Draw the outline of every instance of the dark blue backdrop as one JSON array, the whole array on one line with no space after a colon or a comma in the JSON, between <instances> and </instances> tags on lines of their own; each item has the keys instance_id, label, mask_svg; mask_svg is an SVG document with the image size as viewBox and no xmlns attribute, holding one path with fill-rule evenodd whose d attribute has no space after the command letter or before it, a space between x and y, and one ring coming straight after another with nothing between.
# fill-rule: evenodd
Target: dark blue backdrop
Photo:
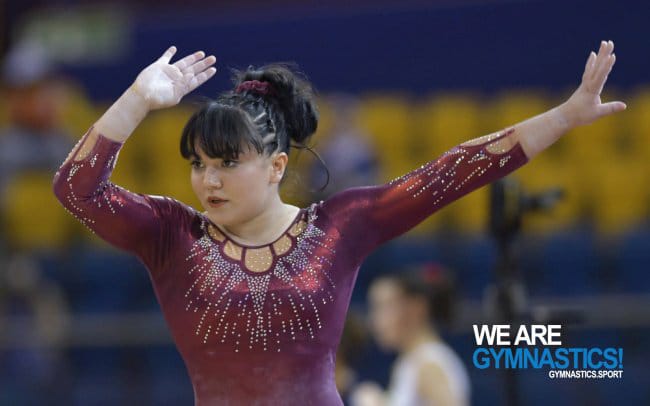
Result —
<instances>
[{"instance_id":1,"label":"dark blue backdrop","mask_svg":"<svg viewBox=\"0 0 650 406\"><path fill-rule=\"evenodd\" d=\"M340 90L356 92L378 90L404 90L414 94L423 94L438 90L473 89L488 92L508 87L533 86L560 88L577 86L589 51L598 49L600 39L612 39L616 43L617 65L608 82L611 87L629 87L648 82L650 71L650 3L646 0L628 0L615 2L610 0L572 1L517 1L462 5L415 5L345 8L340 5L330 8L314 5L286 8L266 6L255 11L223 12L216 9L196 9L186 12L136 15L133 21L129 54L109 66L74 67L67 69L86 86L94 99L115 99L140 70L172 43L178 46L181 54L200 48L217 55L221 72L201 92L208 95L228 86L228 68L274 61L296 61L321 91Z\"/></svg>"}]
</instances>

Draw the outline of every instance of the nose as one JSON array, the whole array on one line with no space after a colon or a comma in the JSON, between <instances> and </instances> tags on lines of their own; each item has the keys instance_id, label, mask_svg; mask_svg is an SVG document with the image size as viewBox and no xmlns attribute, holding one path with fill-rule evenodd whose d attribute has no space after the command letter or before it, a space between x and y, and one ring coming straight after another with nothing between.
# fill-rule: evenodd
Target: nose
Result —
<instances>
[{"instance_id":1,"label":"nose","mask_svg":"<svg viewBox=\"0 0 650 406\"><path fill-rule=\"evenodd\" d=\"M220 188L222 187L222 183L221 178L217 170L210 168L208 168L205 172L203 182L204 180L204 186L211 188Z\"/></svg>"}]
</instances>

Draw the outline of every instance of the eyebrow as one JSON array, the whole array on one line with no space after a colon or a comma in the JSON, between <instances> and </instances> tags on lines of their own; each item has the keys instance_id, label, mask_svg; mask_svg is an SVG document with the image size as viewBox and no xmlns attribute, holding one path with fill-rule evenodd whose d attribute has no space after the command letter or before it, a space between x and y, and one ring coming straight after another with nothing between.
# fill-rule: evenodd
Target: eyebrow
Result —
<instances>
[{"instance_id":1,"label":"eyebrow","mask_svg":"<svg viewBox=\"0 0 650 406\"><path fill-rule=\"evenodd\" d=\"M202 159L198 154L192 153L189 156L189 160L202 160ZM242 157L243 153L240 153L238 157L234 157L231 159L227 159L229 160L238 161L242 159ZM219 159L222 160L226 160L225 158L221 157L212 158L207 156L208 160L215 160Z\"/></svg>"}]
</instances>

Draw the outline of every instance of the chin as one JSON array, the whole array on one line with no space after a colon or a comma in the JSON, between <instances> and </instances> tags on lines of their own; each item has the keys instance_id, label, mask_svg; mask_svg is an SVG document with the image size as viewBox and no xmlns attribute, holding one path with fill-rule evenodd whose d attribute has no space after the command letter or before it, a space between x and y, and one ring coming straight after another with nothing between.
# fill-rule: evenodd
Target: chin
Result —
<instances>
[{"instance_id":1,"label":"chin","mask_svg":"<svg viewBox=\"0 0 650 406\"><path fill-rule=\"evenodd\" d=\"M238 222L237 217L233 217L233 213L221 209L207 208L206 212L210 214L211 220L216 223L220 225L226 226L226 227L232 224L237 224Z\"/></svg>"},{"instance_id":2,"label":"chin","mask_svg":"<svg viewBox=\"0 0 650 406\"><path fill-rule=\"evenodd\" d=\"M222 213L219 213L215 212L215 210L210 207L204 207L205 211L204 213L209 216L211 220L218 220L219 223L221 223L223 218L224 217Z\"/></svg>"}]
</instances>

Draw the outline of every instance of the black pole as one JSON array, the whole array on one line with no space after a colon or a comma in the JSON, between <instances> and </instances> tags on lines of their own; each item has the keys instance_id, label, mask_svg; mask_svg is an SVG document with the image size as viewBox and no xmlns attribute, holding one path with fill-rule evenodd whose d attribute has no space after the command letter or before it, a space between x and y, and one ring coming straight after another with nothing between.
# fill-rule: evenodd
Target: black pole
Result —
<instances>
[{"instance_id":1,"label":"black pole","mask_svg":"<svg viewBox=\"0 0 650 406\"><path fill-rule=\"evenodd\" d=\"M494 285L488 290L486 300L493 310L493 318L503 324L509 324L512 331L517 331L520 325L535 319L535 315L528 307L527 301L528 297L519 269L516 245L521 230L522 216L528 212L551 209L563 196L563 191L558 188L551 189L534 196L527 196L523 191L519 183L507 176L492 183L490 191L490 208L489 231L491 236L495 239L497 246L497 260L494 271L495 279ZM521 404L516 368L504 368L504 391L506 395L506 406L516 406ZM574 313L570 314L561 309L557 309L552 315L547 313L545 322L551 319L573 322L577 320Z\"/></svg>"}]
</instances>

